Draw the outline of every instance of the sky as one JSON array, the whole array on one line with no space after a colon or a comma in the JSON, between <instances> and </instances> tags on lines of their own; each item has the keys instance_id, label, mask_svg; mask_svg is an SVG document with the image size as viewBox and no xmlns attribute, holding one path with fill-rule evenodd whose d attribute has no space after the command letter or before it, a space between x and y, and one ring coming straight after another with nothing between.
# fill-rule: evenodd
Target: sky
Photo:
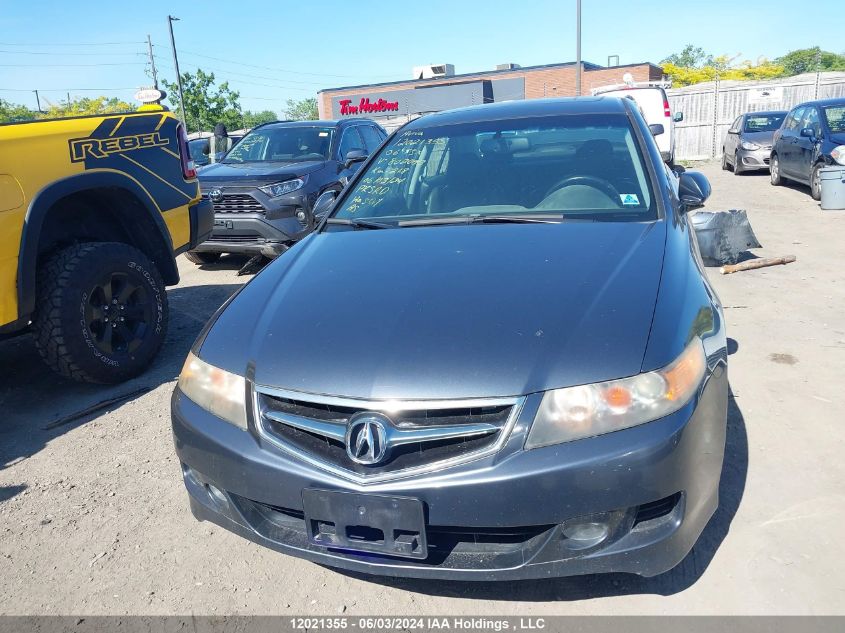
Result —
<instances>
[{"instance_id":1,"label":"sky","mask_svg":"<svg viewBox=\"0 0 845 633\"><path fill-rule=\"evenodd\" d=\"M34 108L36 88L44 103L86 96L116 96L130 102L139 86L149 85L146 37L150 34L160 77L175 79L166 16L180 17L174 29L181 72L207 70L239 92L243 109L283 111L285 100L312 97L322 88L410 79L412 66L433 63L454 63L457 74L492 69L499 63L512 62L527 66L575 60L575 0L427 0L415 4L406 0L318 0L291 1L147 0L96 2L88 0L0 0L0 98ZM715 55L726 54L743 59L773 58L795 49L816 46L843 53L840 28L787 28L795 0L740 3L730 0L675 2L643 0L582 0L582 59L605 66L609 55L618 55L621 63L658 62L690 42ZM814 1L813 15L842 15L839 0Z\"/></svg>"}]
</instances>

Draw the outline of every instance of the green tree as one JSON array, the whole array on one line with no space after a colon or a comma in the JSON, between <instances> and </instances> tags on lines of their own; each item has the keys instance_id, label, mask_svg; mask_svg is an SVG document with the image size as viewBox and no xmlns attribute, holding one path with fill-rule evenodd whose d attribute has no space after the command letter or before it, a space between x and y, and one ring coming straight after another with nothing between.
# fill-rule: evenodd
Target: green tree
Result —
<instances>
[{"instance_id":1,"label":"green tree","mask_svg":"<svg viewBox=\"0 0 845 633\"><path fill-rule=\"evenodd\" d=\"M787 77L808 72L827 71L845 71L845 55L821 50L819 46L811 48L794 50L781 57L777 58L775 62L783 66Z\"/></svg>"},{"instance_id":2,"label":"green tree","mask_svg":"<svg viewBox=\"0 0 845 633\"><path fill-rule=\"evenodd\" d=\"M247 110L242 113L242 127L250 129L264 123L275 121L279 118L277 114L271 110L267 110L255 112Z\"/></svg>"},{"instance_id":3,"label":"green tree","mask_svg":"<svg viewBox=\"0 0 845 633\"><path fill-rule=\"evenodd\" d=\"M56 104L49 103L48 108L44 116L50 118L91 115L121 112L131 112L137 110L137 107L129 103L116 98L108 98L104 96L90 98L82 98Z\"/></svg>"},{"instance_id":4,"label":"green tree","mask_svg":"<svg viewBox=\"0 0 845 633\"><path fill-rule=\"evenodd\" d=\"M16 122L36 119L37 113L22 105L13 103L0 99L0 123Z\"/></svg>"},{"instance_id":5,"label":"green tree","mask_svg":"<svg viewBox=\"0 0 845 633\"><path fill-rule=\"evenodd\" d=\"M241 125L242 116L238 92L230 89L227 82L216 85L214 73L207 73L198 68L195 74L187 72L182 74L182 81L185 103L186 125L189 131L202 130L212 130L217 123L224 123L228 129L238 129ZM168 93L168 97L176 113L181 115L178 85L164 80L162 82Z\"/></svg>"},{"instance_id":6,"label":"green tree","mask_svg":"<svg viewBox=\"0 0 845 633\"><path fill-rule=\"evenodd\" d=\"M317 102L317 98L307 98L299 101L292 99L286 100L285 114L287 119L296 120L316 120L319 118Z\"/></svg>"},{"instance_id":7,"label":"green tree","mask_svg":"<svg viewBox=\"0 0 845 633\"><path fill-rule=\"evenodd\" d=\"M687 44L680 53L674 53L666 57L661 63L683 68L701 68L707 66L714 66L714 57L708 54L700 47L696 47L692 44Z\"/></svg>"}]
</instances>

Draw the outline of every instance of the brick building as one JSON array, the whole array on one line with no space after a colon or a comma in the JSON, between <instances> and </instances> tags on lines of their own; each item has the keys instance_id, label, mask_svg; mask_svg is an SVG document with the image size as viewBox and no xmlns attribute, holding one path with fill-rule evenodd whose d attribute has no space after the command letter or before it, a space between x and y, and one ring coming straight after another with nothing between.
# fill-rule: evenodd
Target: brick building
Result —
<instances>
[{"instance_id":1,"label":"brick building","mask_svg":"<svg viewBox=\"0 0 845 633\"><path fill-rule=\"evenodd\" d=\"M407 121L426 113L489 102L550 97L575 96L576 63L561 63L519 68L516 64L504 64L495 70L455 75L451 65L414 68L414 75L424 76L434 74L440 76L366 85L350 86L325 89L318 92L318 107L321 119L338 119L350 116L364 116L375 120L390 131ZM582 94L589 95L591 89L610 84L621 83L624 73L630 73L635 81L659 80L663 78L662 68L650 63L643 63L606 67L584 62L582 66Z\"/></svg>"}]
</instances>

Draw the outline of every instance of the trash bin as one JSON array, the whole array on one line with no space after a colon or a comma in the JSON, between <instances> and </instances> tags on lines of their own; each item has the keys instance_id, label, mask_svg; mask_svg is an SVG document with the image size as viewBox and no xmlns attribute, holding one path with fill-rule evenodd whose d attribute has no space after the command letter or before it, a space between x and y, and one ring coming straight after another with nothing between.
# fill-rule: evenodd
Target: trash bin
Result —
<instances>
[{"instance_id":1,"label":"trash bin","mask_svg":"<svg viewBox=\"0 0 845 633\"><path fill-rule=\"evenodd\" d=\"M828 166L820 170L821 190L821 209L826 210L845 210L845 167L841 166Z\"/></svg>"}]
</instances>

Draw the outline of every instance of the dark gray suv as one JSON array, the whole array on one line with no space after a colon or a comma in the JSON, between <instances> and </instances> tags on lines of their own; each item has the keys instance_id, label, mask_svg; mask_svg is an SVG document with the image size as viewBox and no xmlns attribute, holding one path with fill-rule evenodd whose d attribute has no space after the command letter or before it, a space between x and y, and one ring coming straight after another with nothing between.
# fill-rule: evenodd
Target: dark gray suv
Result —
<instances>
[{"instance_id":1,"label":"dark gray suv","mask_svg":"<svg viewBox=\"0 0 845 633\"><path fill-rule=\"evenodd\" d=\"M387 136L385 130L368 119L355 118L339 121L273 122L253 129L231 149L224 159L199 171L199 179L203 197L211 200L215 211L215 228L209 239L187 254L188 259L198 264L215 262L222 253L242 253L275 257L313 230L318 220L313 213L319 201L322 208L337 194L366 157L376 149Z\"/></svg>"},{"instance_id":2,"label":"dark gray suv","mask_svg":"<svg viewBox=\"0 0 845 633\"><path fill-rule=\"evenodd\" d=\"M629 99L584 97L490 104L424 116L396 131L343 190L324 224L251 280L211 321L192 348L172 397L172 421L176 448L193 513L263 545L326 565L375 574L480 580L525 578L616 571L651 576L666 571L684 559L716 509L725 443L728 393L726 337L721 305L705 276L687 211L702 206L711 189L701 173L670 174L638 109Z\"/></svg>"}]
</instances>

